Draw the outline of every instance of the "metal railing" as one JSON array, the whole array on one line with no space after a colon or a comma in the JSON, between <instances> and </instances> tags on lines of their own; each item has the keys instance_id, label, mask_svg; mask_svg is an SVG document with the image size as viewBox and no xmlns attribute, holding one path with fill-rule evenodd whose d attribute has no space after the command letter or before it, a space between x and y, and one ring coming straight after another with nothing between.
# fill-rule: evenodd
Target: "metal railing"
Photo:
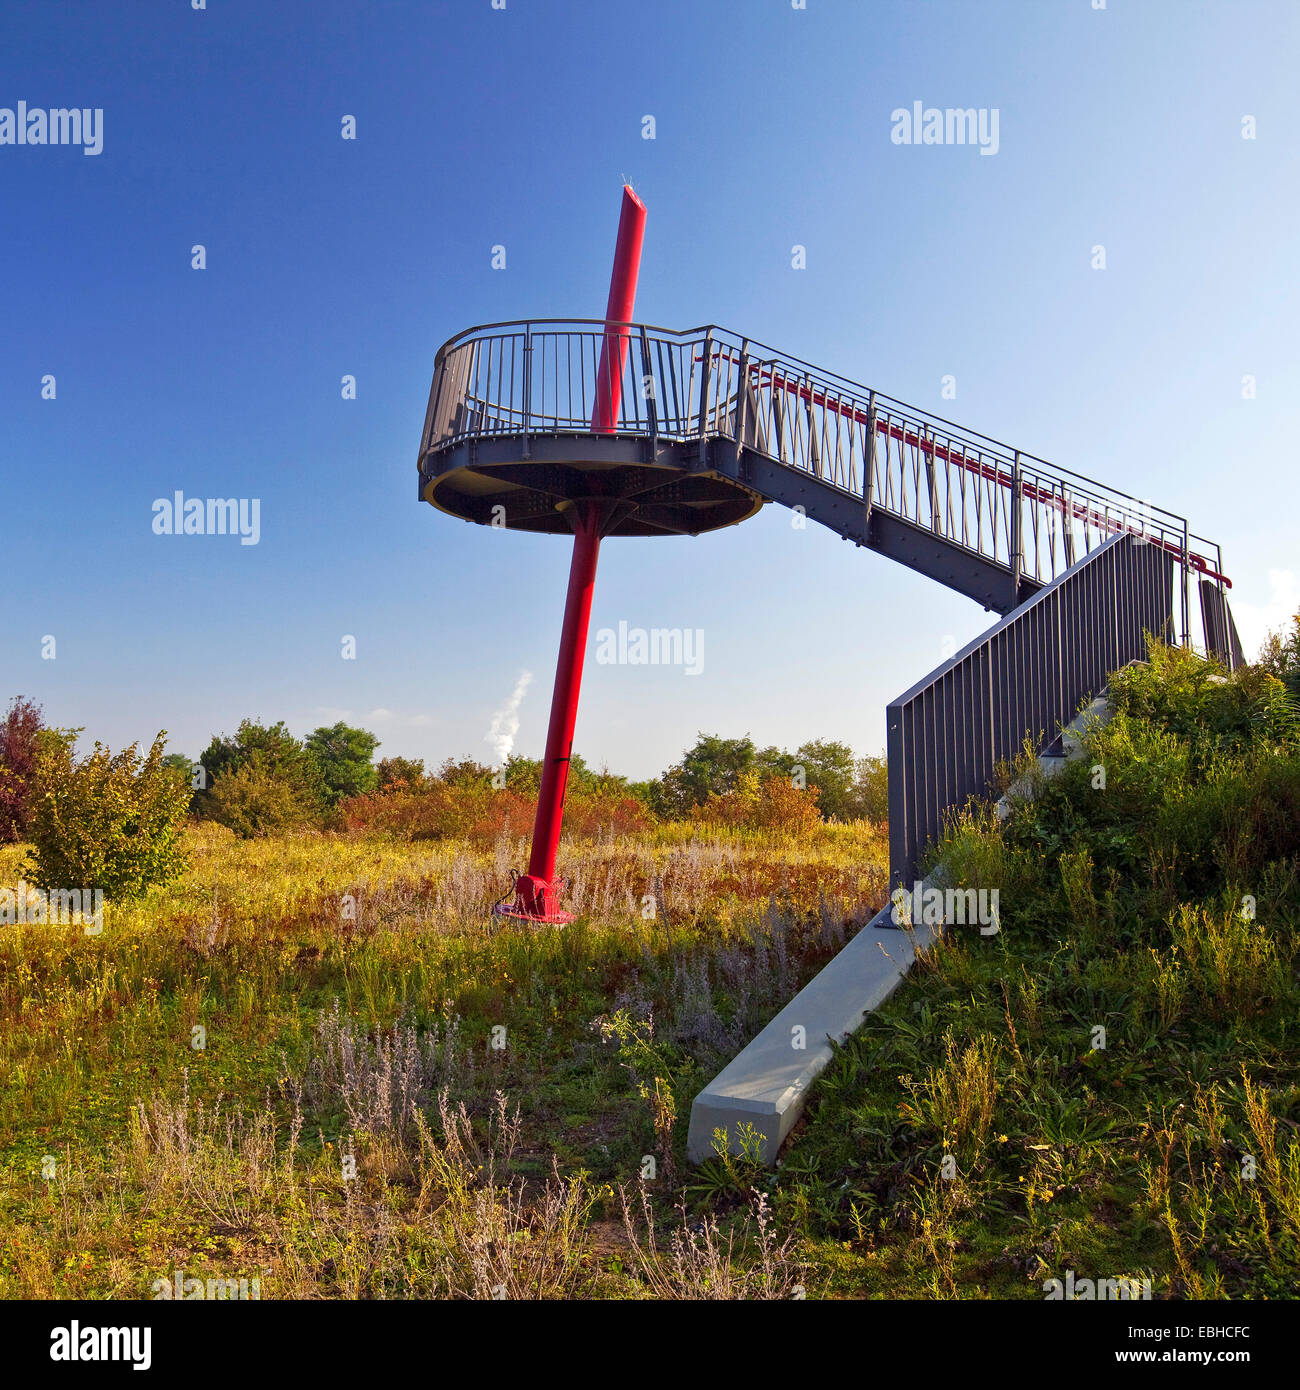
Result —
<instances>
[{"instance_id":1,"label":"metal railing","mask_svg":"<svg viewBox=\"0 0 1300 1390\"><path fill-rule=\"evenodd\" d=\"M1190 642L1191 577L1195 573L1225 587L1219 546L1192 535L1182 517L714 325L679 332L643 324L622 324L630 351L610 354L611 363L623 360L620 414L610 433L668 443L728 439L827 484L932 534L952 546L990 560L1030 587L1047 583L1117 534L1132 534L1179 561L1183 584L1177 627L1181 640ZM526 457L530 437L541 434L588 434L607 326L603 320L532 320L475 327L446 342L438 356L419 458L471 439L518 435Z\"/></svg>"},{"instance_id":2,"label":"metal railing","mask_svg":"<svg viewBox=\"0 0 1300 1390\"><path fill-rule=\"evenodd\" d=\"M1173 559L1164 550L1127 534L1111 538L886 707L891 883L911 885L924 846L940 837L947 813L986 793L999 762L1016 758L1028 737L1037 747L1072 719L1087 699L1101 692L1109 673L1146 656L1146 633L1168 639L1173 629Z\"/></svg>"},{"instance_id":3,"label":"metal railing","mask_svg":"<svg viewBox=\"0 0 1300 1390\"><path fill-rule=\"evenodd\" d=\"M517 438L524 459L535 436L590 435L603 347L612 328L625 337L629 351L606 354L621 378L619 415L601 435L642 437L652 446L725 440L846 495L868 517L878 509L961 551L991 562L1010 576L1011 611L994 627L887 708L891 869L896 883L911 878L924 845L941 834L945 814L986 791L998 762L1018 755L1026 738L1053 737L1112 671L1146 655L1146 633L1192 644L1190 608L1194 573L1206 647L1233 664L1241 660L1218 546L1192 535L1184 518L714 325L683 331L598 320L535 320L482 326L458 335L439 349L420 453L422 469L433 456L479 438Z\"/></svg>"}]
</instances>

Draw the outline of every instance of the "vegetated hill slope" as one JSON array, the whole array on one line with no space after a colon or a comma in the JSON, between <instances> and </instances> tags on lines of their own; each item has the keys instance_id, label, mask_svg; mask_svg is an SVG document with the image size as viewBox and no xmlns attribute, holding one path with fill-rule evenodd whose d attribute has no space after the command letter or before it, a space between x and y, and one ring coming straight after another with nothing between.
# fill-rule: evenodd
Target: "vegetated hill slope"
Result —
<instances>
[{"instance_id":1,"label":"vegetated hill slope","mask_svg":"<svg viewBox=\"0 0 1300 1390\"><path fill-rule=\"evenodd\" d=\"M808 1121L781 1173L782 1206L798 1205L840 1291L1041 1297L1050 1278L1150 1277L1154 1296L1295 1297L1300 1291L1300 991L1297 981L1297 924L1300 920L1300 716L1284 683L1256 666L1231 676L1189 653L1156 646L1149 661L1112 677L1113 723L1090 732L1085 755L997 826L985 810L963 814L938 852L958 884L1000 890L1000 933L957 927L932 962L853 1038L820 1083Z\"/></svg>"}]
</instances>

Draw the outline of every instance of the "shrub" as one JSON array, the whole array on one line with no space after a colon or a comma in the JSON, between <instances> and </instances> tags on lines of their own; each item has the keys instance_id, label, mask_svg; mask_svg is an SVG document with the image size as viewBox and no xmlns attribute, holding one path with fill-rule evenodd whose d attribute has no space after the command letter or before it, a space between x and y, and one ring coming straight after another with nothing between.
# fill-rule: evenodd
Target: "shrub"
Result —
<instances>
[{"instance_id":1,"label":"shrub","mask_svg":"<svg viewBox=\"0 0 1300 1390\"><path fill-rule=\"evenodd\" d=\"M377 767L377 790L384 791L417 786L425 780L425 767L422 759L409 759L398 756L381 759Z\"/></svg>"},{"instance_id":2,"label":"shrub","mask_svg":"<svg viewBox=\"0 0 1300 1390\"><path fill-rule=\"evenodd\" d=\"M721 794L711 792L706 801L692 813L692 819L707 824L769 829L796 834L810 829L821 821L817 803L819 793L815 786L800 791L786 777L770 775L763 777L753 769L737 777L734 790Z\"/></svg>"},{"instance_id":3,"label":"shrub","mask_svg":"<svg viewBox=\"0 0 1300 1390\"><path fill-rule=\"evenodd\" d=\"M1291 618L1289 629L1270 633L1261 650L1258 664L1261 669L1284 682L1300 671L1300 611Z\"/></svg>"},{"instance_id":4,"label":"shrub","mask_svg":"<svg viewBox=\"0 0 1300 1390\"><path fill-rule=\"evenodd\" d=\"M90 755L76 761L69 737L43 739L27 833L34 849L24 871L41 887L88 887L102 889L108 899L130 898L176 877L185 866L179 840L191 792L187 783L163 763L164 733L160 733L143 759L136 744L116 754L96 742Z\"/></svg>"},{"instance_id":5,"label":"shrub","mask_svg":"<svg viewBox=\"0 0 1300 1390\"><path fill-rule=\"evenodd\" d=\"M809 830L820 822L821 817L818 808L819 789L813 785L801 791L784 778L774 776L763 779L750 824L756 827L793 834Z\"/></svg>"},{"instance_id":6,"label":"shrub","mask_svg":"<svg viewBox=\"0 0 1300 1390\"><path fill-rule=\"evenodd\" d=\"M532 828L536 810L536 796L525 797L509 786L496 790L488 781L479 779L450 784L436 779L414 787L394 784L378 792L345 800L339 807L345 829L381 831L414 840L458 838L482 845L492 845L502 834L524 835ZM628 834L643 830L651 819L639 799L621 792L606 793L578 790L567 795L564 814L565 834L575 837L590 837L603 833Z\"/></svg>"},{"instance_id":7,"label":"shrub","mask_svg":"<svg viewBox=\"0 0 1300 1390\"><path fill-rule=\"evenodd\" d=\"M256 757L221 776L208 794L207 817L227 827L242 839L283 833L303 824L306 819L292 783L281 774L271 769L261 757Z\"/></svg>"},{"instance_id":8,"label":"shrub","mask_svg":"<svg viewBox=\"0 0 1300 1390\"><path fill-rule=\"evenodd\" d=\"M1131 665L1109 677L1109 695L1118 712L1159 727L1164 733L1187 744L1195 767L1200 767L1211 754L1245 749L1261 737L1282 741L1293 740L1300 731L1283 682L1261 666L1244 667L1229 676L1218 662L1201 657L1191 650L1151 641L1146 662Z\"/></svg>"},{"instance_id":9,"label":"shrub","mask_svg":"<svg viewBox=\"0 0 1300 1390\"><path fill-rule=\"evenodd\" d=\"M326 811L328 796L319 763L311 750L291 735L282 721L268 727L245 718L234 737L215 736L200 759L209 785L195 793L190 807L196 815L223 823L241 835L264 834L297 826L319 823ZM219 784L241 769L253 765L241 783L218 796ZM271 780L285 788L283 793L270 787ZM294 810L290 816L285 810L290 801Z\"/></svg>"},{"instance_id":10,"label":"shrub","mask_svg":"<svg viewBox=\"0 0 1300 1390\"><path fill-rule=\"evenodd\" d=\"M507 789L496 791L487 783L450 786L439 781L427 781L417 787L391 787L383 791L346 799L339 808L344 828L354 831L369 830L386 832L412 840L463 838L490 844L502 833L525 834L533 819L533 805Z\"/></svg>"},{"instance_id":11,"label":"shrub","mask_svg":"<svg viewBox=\"0 0 1300 1390\"><path fill-rule=\"evenodd\" d=\"M35 789L38 757L38 735L42 727L41 711L34 703L15 696L0 726L0 844L23 839L31 800Z\"/></svg>"},{"instance_id":12,"label":"shrub","mask_svg":"<svg viewBox=\"0 0 1300 1390\"><path fill-rule=\"evenodd\" d=\"M653 816L643 801L637 796L620 791L593 791L579 791L565 798L564 825L566 833L573 836L593 837L603 833L620 835L638 833L653 823ZM529 808L530 823L535 810L535 805Z\"/></svg>"},{"instance_id":13,"label":"shrub","mask_svg":"<svg viewBox=\"0 0 1300 1390\"><path fill-rule=\"evenodd\" d=\"M489 781L493 776L493 769L471 758L457 760L448 757L439 767L437 776L440 781L451 786L481 786Z\"/></svg>"}]
</instances>

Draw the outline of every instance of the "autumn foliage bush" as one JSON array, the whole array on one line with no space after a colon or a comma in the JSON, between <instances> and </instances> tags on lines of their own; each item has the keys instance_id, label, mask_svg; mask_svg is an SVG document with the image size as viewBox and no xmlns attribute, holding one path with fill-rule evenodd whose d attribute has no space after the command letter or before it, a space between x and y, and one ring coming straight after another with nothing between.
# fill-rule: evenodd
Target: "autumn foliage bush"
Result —
<instances>
[{"instance_id":1,"label":"autumn foliage bush","mask_svg":"<svg viewBox=\"0 0 1300 1390\"><path fill-rule=\"evenodd\" d=\"M459 838L478 844L491 844L502 835L525 835L531 830L536 812L536 797L526 797L507 787L498 789L487 780L449 784L429 778L418 782L393 783L381 791L346 799L339 807L344 827L351 831L378 831L413 840ZM630 796L597 792L573 791L566 800L564 818L566 833L587 838L603 833L630 834L646 828L650 817L642 803Z\"/></svg>"},{"instance_id":2,"label":"autumn foliage bush","mask_svg":"<svg viewBox=\"0 0 1300 1390\"><path fill-rule=\"evenodd\" d=\"M22 840L36 781L38 738L42 725L40 708L30 701L19 697L14 699L0 724L0 844Z\"/></svg>"},{"instance_id":3,"label":"autumn foliage bush","mask_svg":"<svg viewBox=\"0 0 1300 1390\"><path fill-rule=\"evenodd\" d=\"M502 833L524 833L531 821L531 805L508 790L495 790L489 785L448 785L432 779L415 784L394 784L383 790L346 799L338 807L345 828L351 831L378 831L413 840L462 838L473 841L491 840Z\"/></svg>"},{"instance_id":4,"label":"autumn foliage bush","mask_svg":"<svg viewBox=\"0 0 1300 1390\"><path fill-rule=\"evenodd\" d=\"M819 792L815 787L799 788L788 779L778 775L763 776L753 771L741 774L734 790L722 794L710 793L705 802L692 810L692 819L699 823L772 830L795 834L813 828L821 819L817 804Z\"/></svg>"},{"instance_id":5,"label":"autumn foliage bush","mask_svg":"<svg viewBox=\"0 0 1300 1390\"><path fill-rule=\"evenodd\" d=\"M31 803L26 834L33 848L26 871L39 887L100 888L110 900L129 898L176 877L186 867L180 843L192 790L185 778L163 763L164 735L159 735L145 756L135 744L115 754L97 742L88 756L75 758L71 738L43 735L38 771L38 790Z\"/></svg>"}]
</instances>

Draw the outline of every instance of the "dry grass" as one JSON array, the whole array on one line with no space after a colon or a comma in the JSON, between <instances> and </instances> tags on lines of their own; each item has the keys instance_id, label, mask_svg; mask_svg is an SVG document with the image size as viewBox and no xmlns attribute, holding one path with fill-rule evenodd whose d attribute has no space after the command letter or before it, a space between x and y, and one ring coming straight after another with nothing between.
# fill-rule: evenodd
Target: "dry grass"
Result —
<instances>
[{"instance_id":1,"label":"dry grass","mask_svg":"<svg viewBox=\"0 0 1300 1390\"><path fill-rule=\"evenodd\" d=\"M562 860L580 921L561 933L494 924L488 913L526 847L505 837L489 848L315 832L245 842L208 823L188 834L189 871L173 887L112 911L101 937L59 927L12 926L0 934L0 1063L11 1082L0 1099L0 1297L148 1297L155 1279L258 1277L262 1297L531 1297L741 1296L744 1289L781 1289L772 1221L709 1224L660 1250L654 1230L673 1212L684 1137L678 1116L709 1068L739 1046L815 971L884 895L884 838L879 826L826 826L780 847L753 831L668 826L634 837L604 835L568 844ZM637 1180L647 1152L659 1162L639 1254L608 1255L591 1234L618 1224L618 1187ZM598 1042L590 1021L620 1009L634 1026L658 1026L653 1064L631 1076L626 1053ZM0 877L17 881L23 851L0 849Z\"/></svg>"}]
</instances>

